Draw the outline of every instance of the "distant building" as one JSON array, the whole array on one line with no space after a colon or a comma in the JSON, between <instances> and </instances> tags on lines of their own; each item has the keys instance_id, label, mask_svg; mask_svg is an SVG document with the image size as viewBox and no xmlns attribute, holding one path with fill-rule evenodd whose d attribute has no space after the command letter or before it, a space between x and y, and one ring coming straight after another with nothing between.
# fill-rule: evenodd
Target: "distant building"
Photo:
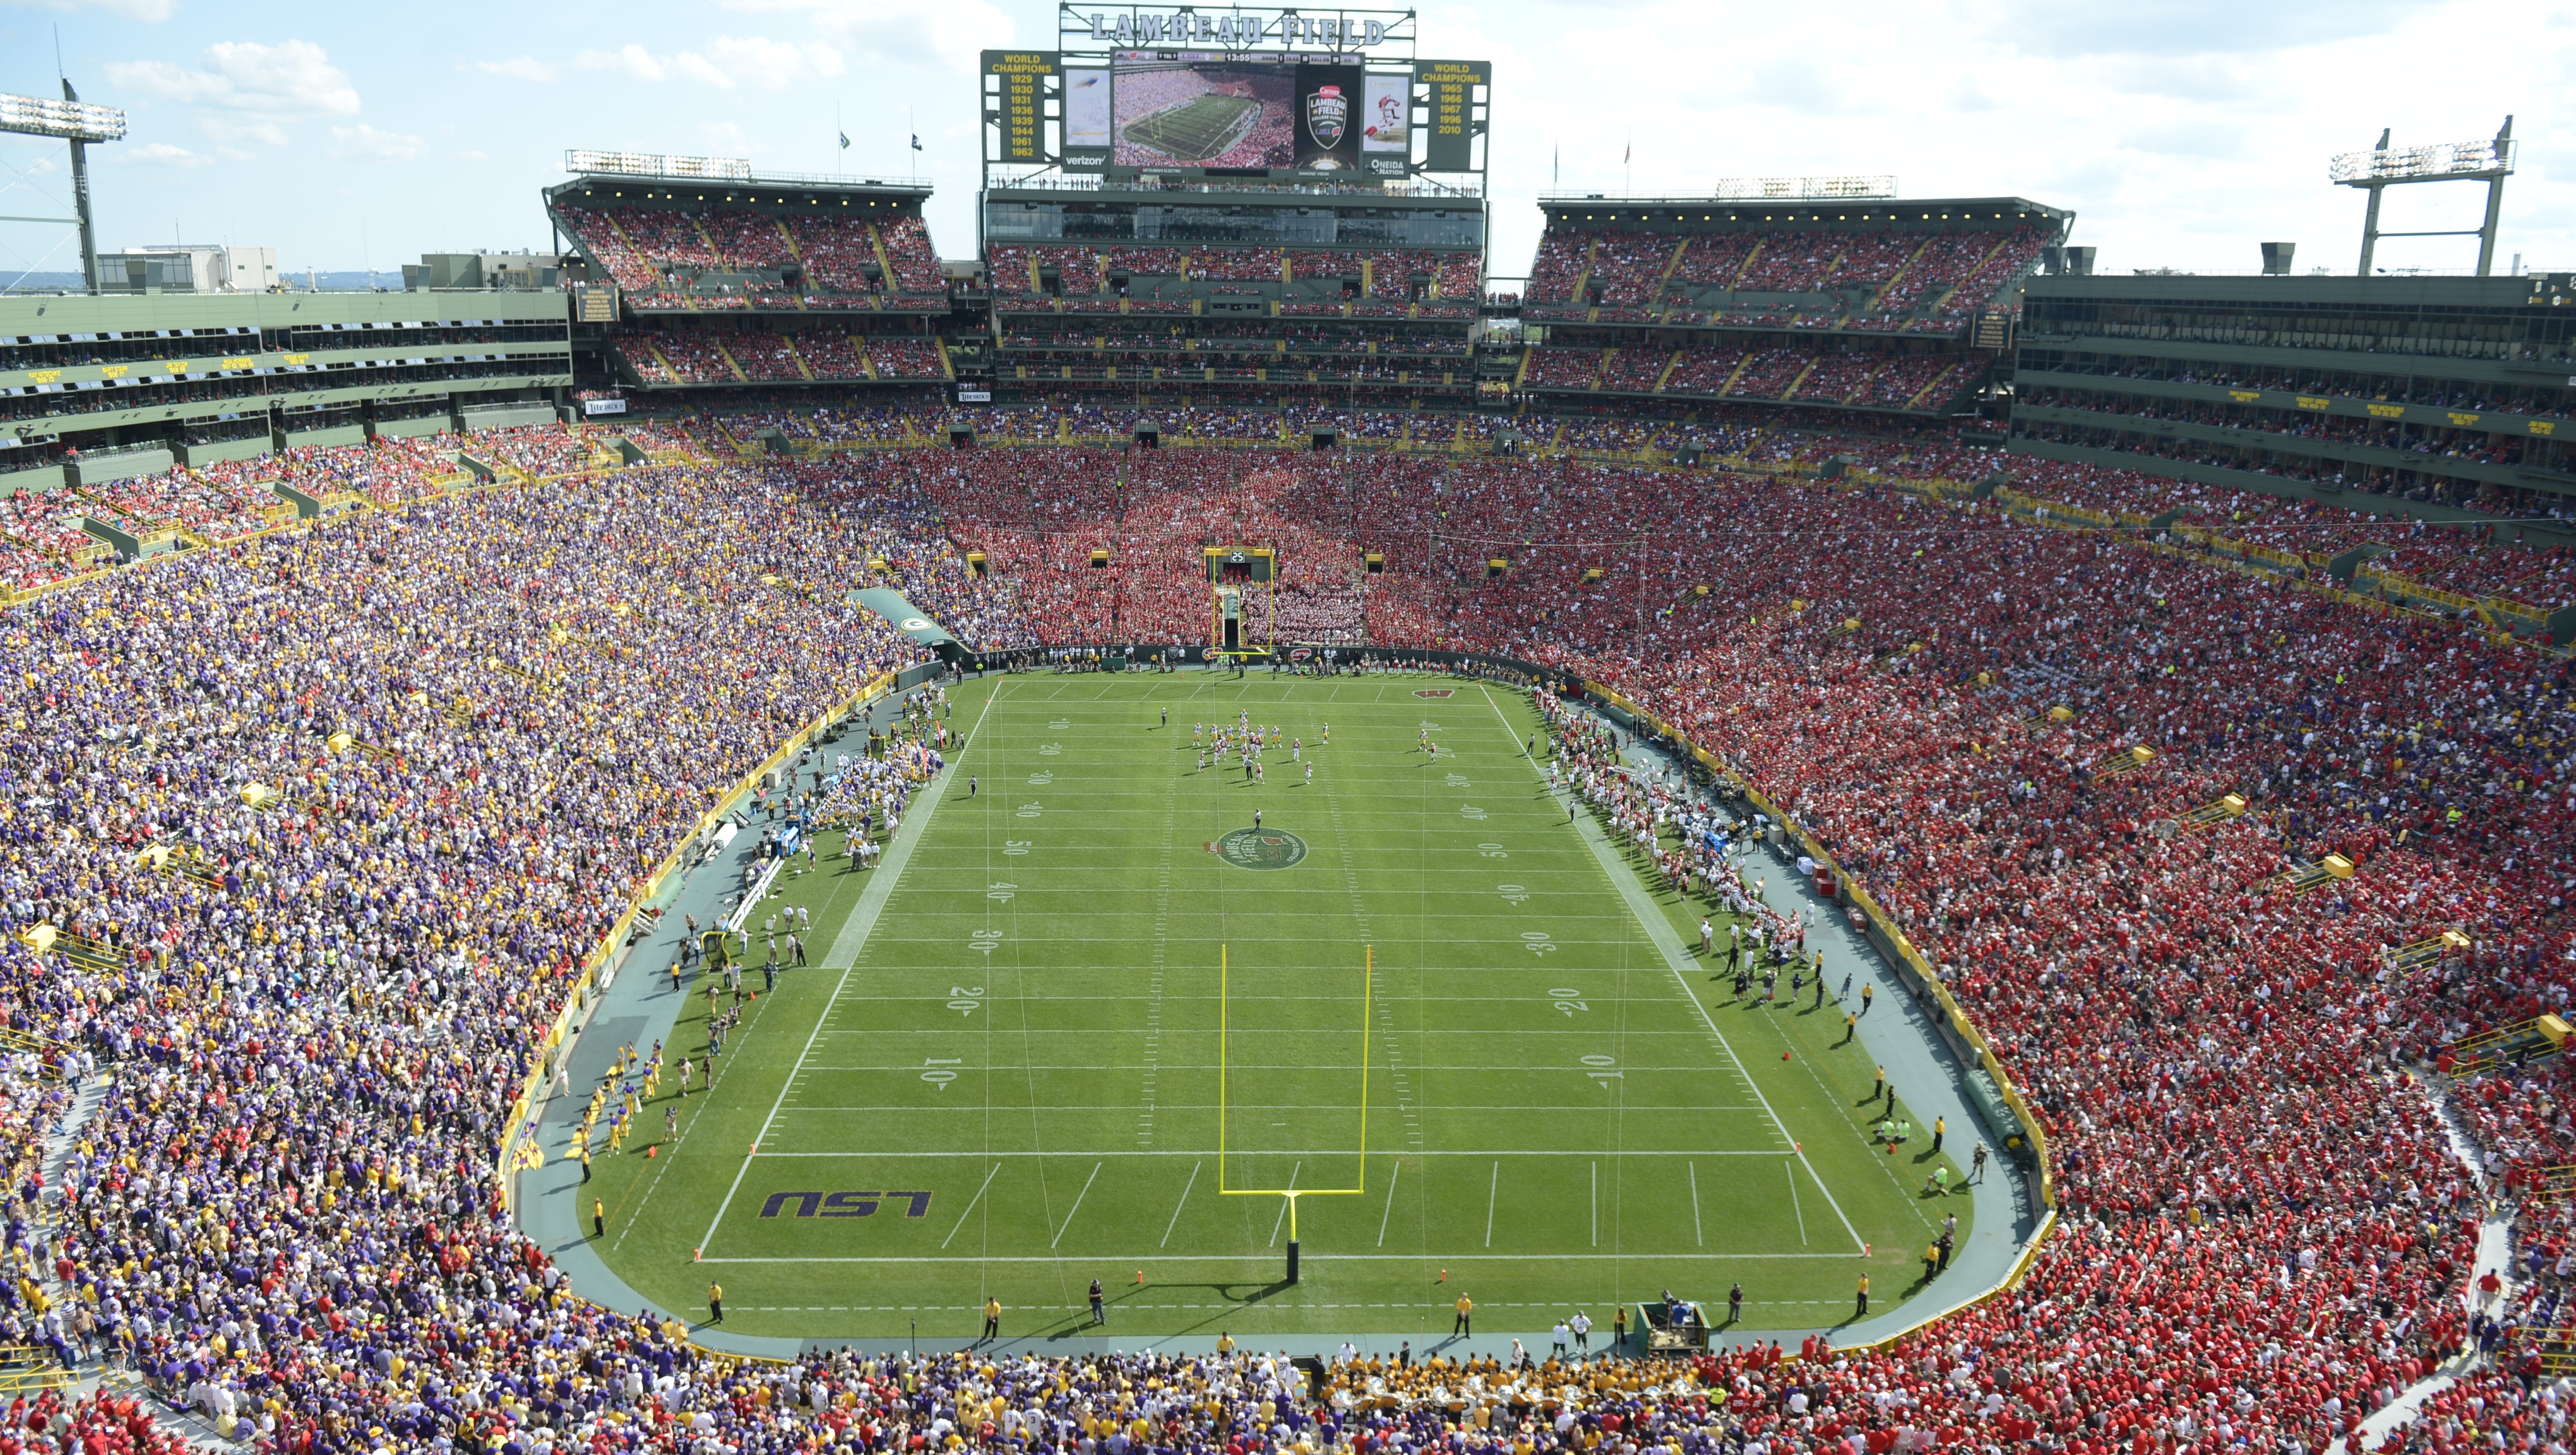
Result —
<instances>
[{"instance_id":1,"label":"distant building","mask_svg":"<svg viewBox=\"0 0 2576 1455\"><path fill-rule=\"evenodd\" d=\"M511 252L426 253L419 264L405 264L401 271L405 291L464 289L553 289L559 285L562 263L561 253Z\"/></svg>"},{"instance_id":2,"label":"distant building","mask_svg":"<svg viewBox=\"0 0 2576 1455\"><path fill-rule=\"evenodd\" d=\"M278 287L277 251L273 248L178 244L166 247L132 247L98 258L101 292L127 294L264 292Z\"/></svg>"}]
</instances>

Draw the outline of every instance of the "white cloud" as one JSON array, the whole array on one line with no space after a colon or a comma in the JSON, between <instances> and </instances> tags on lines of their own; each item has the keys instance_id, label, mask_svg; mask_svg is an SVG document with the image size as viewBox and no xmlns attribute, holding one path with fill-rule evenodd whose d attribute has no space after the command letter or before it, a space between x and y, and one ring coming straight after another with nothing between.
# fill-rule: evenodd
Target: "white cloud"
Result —
<instances>
[{"instance_id":1,"label":"white cloud","mask_svg":"<svg viewBox=\"0 0 2576 1455\"><path fill-rule=\"evenodd\" d=\"M923 6L908 0L722 0L724 8L749 13L794 15L807 26L842 43L860 67L919 66L947 72L972 71L982 48L1008 46L1015 32L1010 14L988 0L948 0L936 6Z\"/></svg>"},{"instance_id":2,"label":"white cloud","mask_svg":"<svg viewBox=\"0 0 2576 1455\"><path fill-rule=\"evenodd\" d=\"M550 82L559 74L556 67L529 56L520 56L500 61L479 61L474 63L473 69L492 75L534 82Z\"/></svg>"},{"instance_id":3,"label":"white cloud","mask_svg":"<svg viewBox=\"0 0 2576 1455\"><path fill-rule=\"evenodd\" d=\"M576 56L576 64L584 69L615 72L636 80L654 83L684 81L728 90L743 82L782 84L812 77L839 76L846 69L840 52L831 45L815 41L785 42L758 36L716 38L704 52L686 51L659 56L632 42L614 51L587 50Z\"/></svg>"},{"instance_id":4,"label":"white cloud","mask_svg":"<svg viewBox=\"0 0 2576 1455\"><path fill-rule=\"evenodd\" d=\"M205 50L205 69L189 69L163 61L116 63L107 68L111 81L165 100L226 111L268 116L355 115L360 109L360 97L347 73L331 63L322 46L292 38L272 46L257 42L220 41Z\"/></svg>"},{"instance_id":5,"label":"white cloud","mask_svg":"<svg viewBox=\"0 0 2576 1455\"><path fill-rule=\"evenodd\" d=\"M363 123L352 126L333 126L330 132L336 145L333 155L375 161L410 161L425 156L429 149L423 137L386 132Z\"/></svg>"},{"instance_id":6,"label":"white cloud","mask_svg":"<svg viewBox=\"0 0 2576 1455\"><path fill-rule=\"evenodd\" d=\"M154 142L136 146L115 148L111 153L117 160L131 164L194 168L216 165L217 159L167 143Z\"/></svg>"},{"instance_id":7,"label":"white cloud","mask_svg":"<svg viewBox=\"0 0 2576 1455\"><path fill-rule=\"evenodd\" d=\"M199 129L217 142L254 142L271 146L287 145L287 135L283 126L274 121L232 113L213 113L200 118Z\"/></svg>"},{"instance_id":8,"label":"white cloud","mask_svg":"<svg viewBox=\"0 0 2576 1455\"><path fill-rule=\"evenodd\" d=\"M170 0L46 0L46 8L68 12L88 10L100 11L133 21L155 23L168 19L174 8Z\"/></svg>"}]
</instances>

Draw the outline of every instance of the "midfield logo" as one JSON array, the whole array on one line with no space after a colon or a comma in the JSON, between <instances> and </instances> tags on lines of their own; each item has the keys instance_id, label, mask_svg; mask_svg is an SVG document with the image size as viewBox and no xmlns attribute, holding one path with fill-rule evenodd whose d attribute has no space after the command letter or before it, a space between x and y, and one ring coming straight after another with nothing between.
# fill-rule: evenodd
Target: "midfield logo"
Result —
<instances>
[{"instance_id":1,"label":"midfield logo","mask_svg":"<svg viewBox=\"0 0 2576 1455\"><path fill-rule=\"evenodd\" d=\"M1433 699L1447 698L1453 695L1455 689L1416 689L1414 693L1418 698Z\"/></svg>"},{"instance_id":2,"label":"midfield logo","mask_svg":"<svg viewBox=\"0 0 2576 1455\"><path fill-rule=\"evenodd\" d=\"M1301 863L1308 851L1306 843L1297 835L1280 830L1238 829L1220 840L1206 843L1205 848L1235 866L1256 871L1285 869Z\"/></svg>"}]
</instances>

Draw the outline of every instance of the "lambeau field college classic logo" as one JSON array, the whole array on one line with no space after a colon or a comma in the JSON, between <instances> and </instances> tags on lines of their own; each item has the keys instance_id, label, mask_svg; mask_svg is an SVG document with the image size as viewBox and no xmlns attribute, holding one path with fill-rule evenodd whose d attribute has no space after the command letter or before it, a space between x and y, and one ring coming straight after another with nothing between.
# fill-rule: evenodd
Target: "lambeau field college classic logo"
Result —
<instances>
[{"instance_id":1,"label":"lambeau field college classic logo","mask_svg":"<svg viewBox=\"0 0 2576 1455\"><path fill-rule=\"evenodd\" d=\"M1248 870L1263 871L1291 868L1302 862L1308 852L1307 844L1298 836L1282 830L1245 828L1230 832L1218 841L1207 843L1205 847L1229 863Z\"/></svg>"},{"instance_id":2,"label":"lambeau field college classic logo","mask_svg":"<svg viewBox=\"0 0 2576 1455\"><path fill-rule=\"evenodd\" d=\"M1328 150L1338 145L1346 132L1349 119L1349 101L1338 85L1322 85L1306 98L1307 122L1310 133L1318 145Z\"/></svg>"}]
</instances>

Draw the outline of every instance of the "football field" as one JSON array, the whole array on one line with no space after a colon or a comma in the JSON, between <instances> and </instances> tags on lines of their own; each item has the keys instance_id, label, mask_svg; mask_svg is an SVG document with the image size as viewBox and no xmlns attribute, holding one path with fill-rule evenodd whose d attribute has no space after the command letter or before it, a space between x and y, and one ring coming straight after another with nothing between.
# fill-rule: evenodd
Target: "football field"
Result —
<instances>
[{"instance_id":1,"label":"football field","mask_svg":"<svg viewBox=\"0 0 2576 1455\"><path fill-rule=\"evenodd\" d=\"M1242 138L1258 115L1262 103L1252 98L1208 93L1140 118L1124 127L1124 139L1179 161L1199 161L1221 154Z\"/></svg>"},{"instance_id":2,"label":"football field","mask_svg":"<svg viewBox=\"0 0 2576 1455\"><path fill-rule=\"evenodd\" d=\"M1476 1299L1480 1329L1540 1329L1579 1307L1607 1330L1613 1305L1672 1291L1719 1303L1740 1279L1753 1327L1815 1327L1843 1320L1863 1270L1883 1311L1913 1284L1932 1224L1971 1201L1920 1195L1933 1162L1919 1139L1892 1156L1864 1141L1875 1069L1836 1007L1735 1001L1730 981L1689 953L1703 908L1647 884L1545 785L1527 700L1504 688L1418 677L1313 680L1195 673L981 678L954 690L955 765L881 868L851 872L827 833L821 868L780 882L780 900L812 913L812 966L785 970L726 1040L716 1090L684 1099L678 1136L602 1158L591 1186L613 1209L601 1254L634 1289L670 1308L702 1310L709 1278L725 1283L729 1331L815 1338L972 1334L987 1296L1001 1300L1006 1336L1080 1332L1089 1281L1103 1283L1116 1336L1447 1331L1458 1294ZM1237 764L1199 769L1192 727L1249 720L1303 743L1269 749L1257 783ZM695 993L673 1036L674 1057L703 1049L708 997ZM1303 1278L1281 1283L1293 1219Z\"/></svg>"}]
</instances>

